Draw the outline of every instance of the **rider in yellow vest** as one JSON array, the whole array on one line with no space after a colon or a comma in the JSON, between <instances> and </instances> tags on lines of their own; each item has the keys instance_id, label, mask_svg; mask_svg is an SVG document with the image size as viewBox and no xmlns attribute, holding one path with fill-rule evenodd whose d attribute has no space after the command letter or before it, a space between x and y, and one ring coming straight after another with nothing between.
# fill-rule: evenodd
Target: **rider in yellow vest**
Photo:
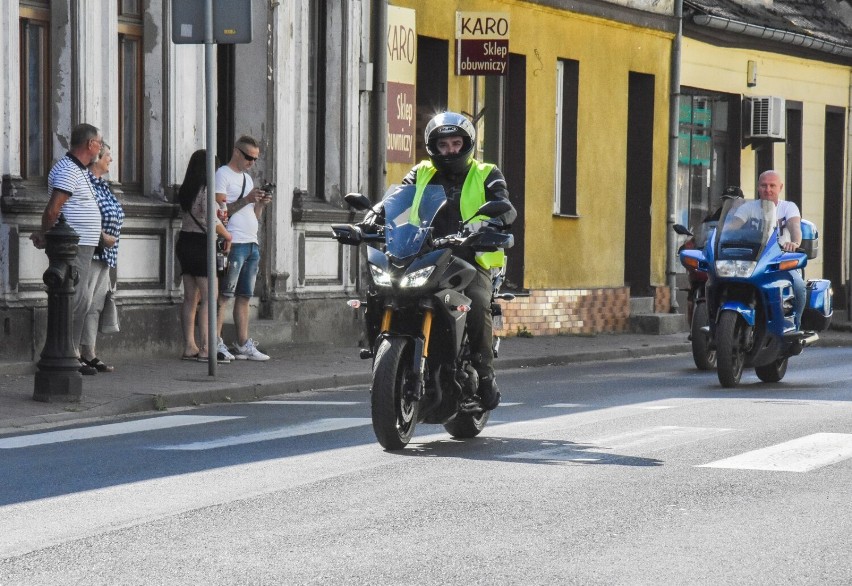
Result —
<instances>
[{"instance_id":1,"label":"rider in yellow vest","mask_svg":"<svg viewBox=\"0 0 852 586\"><path fill-rule=\"evenodd\" d=\"M403 179L401 183L417 185L421 191L427 184L442 185L449 200L433 223L435 238L457 233L460 221L470 219L479 207L487 201L501 199L509 201L507 185L502 173L495 165L477 162L473 157L476 139L476 129L465 116L453 112L445 112L434 117L425 128L425 142L429 159L416 164ZM493 331L491 311L491 297L492 291L491 268L503 266L505 261L502 251L492 253L478 254L469 249L459 249L455 253L478 268L477 276L464 292L473 301L468 316L468 329L473 361L480 378L478 393L485 409L490 410L499 405L500 397L493 371ZM486 219L484 229L508 230L517 213L513 209L499 218Z\"/></svg>"}]
</instances>

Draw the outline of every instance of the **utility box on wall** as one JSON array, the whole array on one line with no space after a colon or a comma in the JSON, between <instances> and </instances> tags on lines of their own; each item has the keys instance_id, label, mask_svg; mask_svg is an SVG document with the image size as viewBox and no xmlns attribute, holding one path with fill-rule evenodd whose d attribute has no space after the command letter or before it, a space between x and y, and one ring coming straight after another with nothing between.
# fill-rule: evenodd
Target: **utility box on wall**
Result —
<instances>
[{"instance_id":1,"label":"utility box on wall","mask_svg":"<svg viewBox=\"0 0 852 586\"><path fill-rule=\"evenodd\" d=\"M776 141L786 141L786 130L785 125L786 115L784 98L772 96L750 96L744 98L744 138L752 140L758 139Z\"/></svg>"}]
</instances>

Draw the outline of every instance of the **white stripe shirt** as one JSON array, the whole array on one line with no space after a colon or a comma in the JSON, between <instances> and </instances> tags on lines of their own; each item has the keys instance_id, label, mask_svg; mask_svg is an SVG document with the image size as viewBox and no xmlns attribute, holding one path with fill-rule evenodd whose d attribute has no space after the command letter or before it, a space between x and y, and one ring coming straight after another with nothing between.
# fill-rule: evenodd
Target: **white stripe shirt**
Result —
<instances>
[{"instance_id":1,"label":"white stripe shirt","mask_svg":"<svg viewBox=\"0 0 852 586\"><path fill-rule=\"evenodd\" d=\"M65 202L61 210L69 226L73 228L80 238L78 245L85 246L97 246L100 240L101 232L101 215L92 185L89 180L87 170L77 158L68 153L55 164L48 175L48 197L52 195L54 189L59 189L66 192L71 193L71 197Z\"/></svg>"}]
</instances>

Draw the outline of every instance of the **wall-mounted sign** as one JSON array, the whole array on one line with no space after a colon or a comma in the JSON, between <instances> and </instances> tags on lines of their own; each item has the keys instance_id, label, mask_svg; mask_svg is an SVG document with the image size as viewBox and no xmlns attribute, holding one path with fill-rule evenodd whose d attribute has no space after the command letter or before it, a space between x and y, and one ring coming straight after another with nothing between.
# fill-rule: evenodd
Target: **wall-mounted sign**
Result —
<instances>
[{"instance_id":1,"label":"wall-mounted sign","mask_svg":"<svg viewBox=\"0 0 852 586\"><path fill-rule=\"evenodd\" d=\"M217 44L227 44L248 43L252 42L252 31L251 4L250 0L213 0L213 42ZM205 16L206 4L204 0L172 0L172 41L176 44L203 44L205 40Z\"/></svg>"},{"instance_id":2,"label":"wall-mounted sign","mask_svg":"<svg viewBox=\"0 0 852 586\"><path fill-rule=\"evenodd\" d=\"M387 11L388 26L387 37L387 138L386 156L389 163L414 163L415 154L416 110L416 50L417 46L415 10L400 7L388 6Z\"/></svg>"},{"instance_id":3,"label":"wall-mounted sign","mask_svg":"<svg viewBox=\"0 0 852 586\"><path fill-rule=\"evenodd\" d=\"M506 75L509 50L509 13L491 12L456 12L456 75Z\"/></svg>"}]
</instances>

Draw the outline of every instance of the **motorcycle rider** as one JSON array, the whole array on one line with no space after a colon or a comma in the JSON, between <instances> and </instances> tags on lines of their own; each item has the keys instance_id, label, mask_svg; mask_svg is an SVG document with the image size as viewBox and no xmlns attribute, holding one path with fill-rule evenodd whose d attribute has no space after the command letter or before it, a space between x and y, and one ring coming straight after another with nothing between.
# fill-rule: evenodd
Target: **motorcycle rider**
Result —
<instances>
[{"instance_id":1,"label":"motorcycle rider","mask_svg":"<svg viewBox=\"0 0 852 586\"><path fill-rule=\"evenodd\" d=\"M469 220L484 202L494 200L510 201L507 184L502 173L496 165L477 161L473 157L476 141L476 128L466 117L458 113L447 111L432 118L425 128L424 137L429 158L416 164L402 180L403 184L416 185L419 193L428 185L441 185L445 191L448 201L435 219L433 237L437 238L457 233L461 221ZM499 406L500 396L493 369L493 328L491 312L492 281L491 268L504 266L505 258L503 251L483 253L460 247L453 252L477 268L477 275L464 292L472 300L467 319L472 362L479 375L478 393L484 410L491 410ZM498 218L487 219L479 229L507 231L518 214L513 209ZM364 221L369 224L380 219L382 213L380 205ZM477 224L471 222L471 228L477 230Z\"/></svg>"},{"instance_id":2,"label":"motorcycle rider","mask_svg":"<svg viewBox=\"0 0 852 586\"><path fill-rule=\"evenodd\" d=\"M774 202L778 232L778 243L785 252L796 252L802 243L801 214L797 206L794 202L778 199L783 186L779 172L773 170L767 170L760 174L758 180L758 199ZM790 271L795 302L796 326L800 327L802 314L806 304L806 286L799 270ZM735 214L730 227L734 228L747 222L751 213L751 206L741 206Z\"/></svg>"}]
</instances>

